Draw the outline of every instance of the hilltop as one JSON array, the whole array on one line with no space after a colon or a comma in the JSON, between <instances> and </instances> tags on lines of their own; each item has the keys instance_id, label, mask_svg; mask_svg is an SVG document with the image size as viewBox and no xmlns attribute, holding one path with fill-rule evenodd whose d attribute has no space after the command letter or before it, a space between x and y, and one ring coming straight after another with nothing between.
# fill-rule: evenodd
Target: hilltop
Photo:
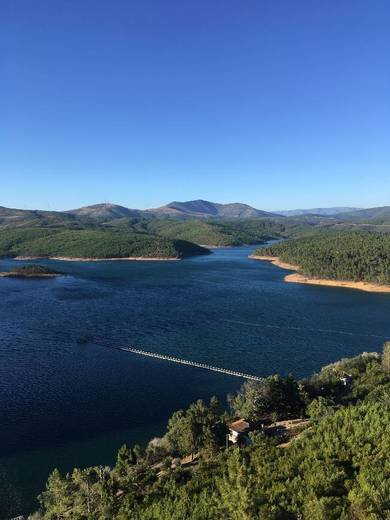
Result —
<instances>
[{"instance_id":1,"label":"hilltop","mask_svg":"<svg viewBox=\"0 0 390 520\"><path fill-rule=\"evenodd\" d=\"M102 204L97 204L66 211L65 213L78 217L92 219L102 221L108 221L118 219L139 217L143 214L142 210L132 209L126 208L126 207L110 203L100 203Z\"/></svg>"},{"instance_id":2,"label":"hilltop","mask_svg":"<svg viewBox=\"0 0 390 520\"><path fill-rule=\"evenodd\" d=\"M246 204L238 203L232 203L224 204L216 203L200 199L191 201L181 202L175 201L159 208L147 210L148 213L161 217L166 216L177 218L193 218L197 219L218 218L233 219L237 218L272 217L281 217L279 215L254 208Z\"/></svg>"}]
</instances>

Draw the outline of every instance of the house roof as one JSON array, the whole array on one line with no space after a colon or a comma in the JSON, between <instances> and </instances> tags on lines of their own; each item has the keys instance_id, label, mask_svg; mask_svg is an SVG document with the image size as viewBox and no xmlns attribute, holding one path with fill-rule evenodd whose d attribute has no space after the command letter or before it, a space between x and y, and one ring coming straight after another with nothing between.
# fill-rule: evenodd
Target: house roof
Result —
<instances>
[{"instance_id":1,"label":"house roof","mask_svg":"<svg viewBox=\"0 0 390 520\"><path fill-rule=\"evenodd\" d=\"M228 425L229 429L238 433L243 433L249 430L250 426L248 422L243 419L239 419L239 420L233 422Z\"/></svg>"}]
</instances>

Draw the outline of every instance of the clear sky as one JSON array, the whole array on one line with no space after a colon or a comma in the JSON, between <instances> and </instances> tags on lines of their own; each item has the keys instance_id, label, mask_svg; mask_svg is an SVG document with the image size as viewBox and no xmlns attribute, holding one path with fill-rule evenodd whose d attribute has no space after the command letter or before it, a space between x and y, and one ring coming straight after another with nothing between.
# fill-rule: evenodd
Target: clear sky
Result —
<instances>
[{"instance_id":1,"label":"clear sky","mask_svg":"<svg viewBox=\"0 0 390 520\"><path fill-rule=\"evenodd\" d=\"M136 208L154 207L175 200L203 198L217 202L244 202L266 210L343 205L364 207L390 205L390 0L1 0L0 5L0 205L23 208L66 209L106 201Z\"/></svg>"}]
</instances>

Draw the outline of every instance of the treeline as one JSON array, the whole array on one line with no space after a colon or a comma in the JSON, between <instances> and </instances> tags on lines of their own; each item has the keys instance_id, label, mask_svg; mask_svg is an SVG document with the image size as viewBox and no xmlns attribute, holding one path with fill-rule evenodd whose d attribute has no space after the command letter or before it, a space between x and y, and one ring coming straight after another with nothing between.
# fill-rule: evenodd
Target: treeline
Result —
<instances>
[{"instance_id":1,"label":"treeline","mask_svg":"<svg viewBox=\"0 0 390 520\"><path fill-rule=\"evenodd\" d=\"M119 450L115 467L93 467L62 475L56 469L50 476L45 489L40 496L41 509L30 519L95 519L176 520L191 519L250 520L254 519L275 520L382 520L390 517L390 463L388 455L390 447L390 341L384 345L383 354L365 354L327 366L319 373L302 381L274 376L258 382L247 382L236 395L230 397L231 412L226 412L215 397L207 404L200 400L184 411L176 412L169 421L166 436L150 442L146 448L124 446ZM265 416L273 419L309 416L312 424L284 448L280 447L281 437L268 437L259 430L251 433L251 446L225 448L226 419L243 415L255 421ZM180 464L180 457L193 454L198 462L187 467ZM348 375L347 382L341 378Z\"/></svg>"},{"instance_id":2,"label":"treeline","mask_svg":"<svg viewBox=\"0 0 390 520\"><path fill-rule=\"evenodd\" d=\"M310 276L330 279L372 282L382 284L390 284L390 235L373 232L343 232L339 233L329 232L305 238L285 241L258 251L254 254L276 256L285 262L298 265L304 274Z\"/></svg>"},{"instance_id":3,"label":"treeline","mask_svg":"<svg viewBox=\"0 0 390 520\"><path fill-rule=\"evenodd\" d=\"M24 228L22 229L5 230L0 232L0 256L6 257L25 256L50 257L99 258L151 257L180 258L191 255L204 254L209 251L195 244L182 240L174 240L163 237L110 228L73 230L60 228Z\"/></svg>"}]
</instances>

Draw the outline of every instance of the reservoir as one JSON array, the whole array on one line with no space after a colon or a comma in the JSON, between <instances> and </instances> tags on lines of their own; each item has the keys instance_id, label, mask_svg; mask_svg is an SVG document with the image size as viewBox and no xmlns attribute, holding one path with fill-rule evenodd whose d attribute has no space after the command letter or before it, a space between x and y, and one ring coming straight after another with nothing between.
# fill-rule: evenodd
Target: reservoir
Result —
<instances>
[{"instance_id":1,"label":"reservoir","mask_svg":"<svg viewBox=\"0 0 390 520\"><path fill-rule=\"evenodd\" d=\"M43 488L48 475L56 466L64 473L76 466L112 464L120 444L143 443L155 436L161 435L172 412L199 398L209 399L213 394L225 399L227 393L236 391L244 381L236 377L117 350L118 346L134 348L245 373L266 376L277 372L303 378L325 364L366 351L379 351L390 334L390 294L367 293L349 289L303 285L283 282L286 272L267 262L252 261L246 258L256 247L217 249L211 255L191 258L178 262L41 262L69 275L54 279L0 279L0 486L19 501L19 514L37 508L36 496ZM0 260L0 272L20 263L13 260Z\"/></svg>"}]
</instances>

